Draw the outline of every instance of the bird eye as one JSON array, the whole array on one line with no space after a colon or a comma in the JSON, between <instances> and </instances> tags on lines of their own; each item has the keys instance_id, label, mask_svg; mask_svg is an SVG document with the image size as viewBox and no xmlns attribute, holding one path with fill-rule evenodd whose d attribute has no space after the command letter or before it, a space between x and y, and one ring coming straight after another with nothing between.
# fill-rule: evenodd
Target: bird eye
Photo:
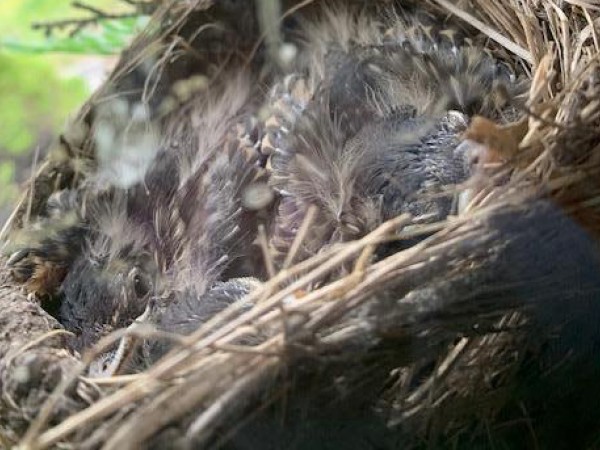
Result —
<instances>
[{"instance_id":1,"label":"bird eye","mask_svg":"<svg viewBox=\"0 0 600 450\"><path fill-rule=\"evenodd\" d=\"M143 298L149 293L152 288L152 284L148 277L144 274L137 268L134 268L130 274L130 278L133 286L133 290L135 294L138 298Z\"/></svg>"}]
</instances>

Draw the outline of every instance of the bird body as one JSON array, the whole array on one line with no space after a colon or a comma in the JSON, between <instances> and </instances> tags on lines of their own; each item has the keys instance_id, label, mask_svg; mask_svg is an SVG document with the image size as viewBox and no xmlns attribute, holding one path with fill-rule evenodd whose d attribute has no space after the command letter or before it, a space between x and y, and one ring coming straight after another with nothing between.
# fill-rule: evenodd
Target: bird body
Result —
<instances>
[{"instance_id":1,"label":"bird body","mask_svg":"<svg viewBox=\"0 0 600 450\"><path fill-rule=\"evenodd\" d=\"M158 305L152 317L163 329L177 328L174 318L184 314L196 325L209 317L211 289L224 289L222 283L248 276L264 279L265 271L256 256L257 225L265 225L276 268L281 268L310 207L316 207L316 218L302 242L298 260L320 252L328 246L362 237L387 220L405 212L439 221L454 212L453 188L471 176L466 152L456 150L472 114L485 114L498 120L507 106L505 97L493 95L496 90L513 94L520 90L514 75L481 48L458 40L459 32L444 32L413 18L402 18L392 6L384 12L338 4L298 14L298 25L282 31L283 38L298 49L297 58L285 69L255 62L249 65L237 54L226 54L224 47L207 45L217 36L207 35L204 42L208 53L194 72L191 63L173 62L158 85L159 98L145 104L129 94L120 98L117 83L113 89L117 101L100 103L93 112L91 127L96 143L97 167L80 186L60 192L77 221L36 246L20 251L12 262L22 279L32 281L49 272L48 264L39 262L56 253L62 256L49 267L60 269L43 291L61 297L59 318L65 327L77 335L76 349L87 348L109 331L128 326L151 305ZM114 178L121 164L102 157L102 149L127 151L132 171ZM150 59L120 84L129 87L150 66ZM241 46L248 46L224 20L224 36ZM124 110L134 114L135 127L121 123ZM246 198L249 191L265 192L266 201ZM188 74L172 80L170 93L164 90L178 70ZM69 251L56 251L65 238L70 242ZM251 36L256 31L250 23L243 31ZM144 153L136 164L135 151Z\"/></svg>"},{"instance_id":2,"label":"bird body","mask_svg":"<svg viewBox=\"0 0 600 450\"><path fill-rule=\"evenodd\" d=\"M313 254L325 245L360 237L386 220L406 211L416 215L431 215L431 221L443 219L451 213L452 197L451 188L465 182L473 173L465 145L456 151L461 136L473 115L478 113L501 121L503 112L513 113L505 95L513 98L523 91L523 83L503 65L486 53L482 47L460 42L458 30L445 31L420 22L418 18L403 19L389 11L377 18L358 14L349 7L324 11L320 19L309 22L303 30L299 74L287 79L273 89L271 128L267 130L270 176L270 184L282 196L271 245L282 256L288 252L309 206L317 205L318 213L304 256Z\"/></svg>"},{"instance_id":3,"label":"bird body","mask_svg":"<svg viewBox=\"0 0 600 450\"><path fill-rule=\"evenodd\" d=\"M64 326L78 336L75 348L81 350L90 346L110 330L126 327L145 310L149 299L165 291L190 286L203 294L235 260L249 254L256 226L252 211L243 210L242 199L245 188L260 180L261 169L257 164L259 154L248 146L245 107L249 97L248 80L239 75L221 97L215 93L202 101L191 99L187 103L197 102L195 106L186 105L164 124L168 137L141 182L127 188L103 185L92 178L83 186L72 190L70 212L76 215L75 223L60 229L57 236L44 237L38 246L20 251L13 262L16 268L35 265L28 270L34 274L47 271L47 265L36 264L46 256L63 258L56 263L67 272L63 279L54 280L55 286L47 290L62 298L59 317ZM70 244L69 251L60 251L63 240ZM58 221L64 221L64 215L59 214Z\"/></svg>"},{"instance_id":4,"label":"bird body","mask_svg":"<svg viewBox=\"0 0 600 450\"><path fill-rule=\"evenodd\" d=\"M419 7L411 12L390 1L282 1L286 16L264 46L255 2L223 1L190 10L185 25L166 10L166 36L176 27L175 39L158 41L161 52L149 57L135 46L123 57L118 75L92 106L88 126L95 153L85 165L84 180L49 197L36 226L52 229L52 235L32 237L11 259L15 275L34 293L59 299L58 320L75 335L73 350L83 351L117 328L131 332L91 363L90 374L107 377L124 370L140 371L154 364L176 345L194 344L177 355L178 364L193 353L187 373L176 365L172 393L198 382L213 391L209 370L218 369L213 395L186 398L181 411L174 411L177 399L153 398L124 427L163 427L190 412L204 411L180 438L191 449L195 427L213 425L221 413L233 424L228 448L302 448L359 447L367 441L380 448L413 448L403 442L428 445L488 443L488 431L513 443L513 427L504 423L505 415L526 429L515 441L524 443L533 426L544 431L543 444L559 442L558 411L575 411L590 391L591 412L600 396L593 388L600 372L593 357L598 346L596 319L600 263L591 238L558 206L527 192L467 216L461 213L474 191L490 181L491 166L506 162L517 153L529 121L517 120L527 83L499 55L448 18L442 27ZM377 235L355 261L350 258L332 268L340 254L359 247L338 245L363 238L391 219L394 226L406 217L425 225L423 235L402 229L390 239ZM310 273L316 276L275 305L252 291L264 287L265 298L298 274L289 265L317 255L329 259ZM581 442L590 437L576 422L597 425L596 414L575 414L565 422ZM229 308L227 328L209 343L205 338L214 316ZM220 338L247 311L250 317L222 347ZM247 361L266 381L220 361ZM140 420L157 405L167 405L157 421ZM134 334L144 323L153 326L141 344ZM576 379L585 388L563 390L564 380ZM210 351L208 370L194 372ZM279 45L295 57L280 61ZM236 421L241 410L252 414L252 419ZM281 410L291 419L282 428ZM334 322L343 315L343 331Z\"/></svg>"}]
</instances>

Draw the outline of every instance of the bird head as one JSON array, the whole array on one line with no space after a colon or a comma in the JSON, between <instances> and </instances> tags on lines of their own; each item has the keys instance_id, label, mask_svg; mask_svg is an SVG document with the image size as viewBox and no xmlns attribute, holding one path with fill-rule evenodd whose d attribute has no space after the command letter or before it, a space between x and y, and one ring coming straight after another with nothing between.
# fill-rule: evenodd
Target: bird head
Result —
<instances>
[{"instance_id":1,"label":"bird head","mask_svg":"<svg viewBox=\"0 0 600 450\"><path fill-rule=\"evenodd\" d=\"M150 242L143 230L113 208L97 212L95 227L88 235L80 256L75 260L61 286L61 303L59 317L65 328L76 335L75 349L81 350L92 345L104 335L113 330L127 326L136 317L142 314L149 299L155 290L158 271L157 265L152 255Z\"/></svg>"}]
</instances>

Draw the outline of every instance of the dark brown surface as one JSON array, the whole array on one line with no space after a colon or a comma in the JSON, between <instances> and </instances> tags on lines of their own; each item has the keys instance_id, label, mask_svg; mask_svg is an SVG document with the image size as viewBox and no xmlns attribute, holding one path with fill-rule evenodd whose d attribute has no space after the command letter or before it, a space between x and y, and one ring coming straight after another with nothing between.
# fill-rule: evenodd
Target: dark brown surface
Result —
<instances>
[{"instance_id":1,"label":"dark brown surface","mask_svg":"<svg viewBox=\"0 0 600 450\"><path fill-rule=\"evenodd\" d=\"M28 299L23 288L12 282L3 259L0 271L0 356L0 433L7 439L15 438L14 434L23 432L28 424L37 414L41 406L61 380L75 369L78 360L65 348L67 340L59 335L50 336L54 331L62 329L60 324L52 317L34 300ZM53 422L82 406L68 396L60 401L53 415Z\"/></svg>"}]
</instances>

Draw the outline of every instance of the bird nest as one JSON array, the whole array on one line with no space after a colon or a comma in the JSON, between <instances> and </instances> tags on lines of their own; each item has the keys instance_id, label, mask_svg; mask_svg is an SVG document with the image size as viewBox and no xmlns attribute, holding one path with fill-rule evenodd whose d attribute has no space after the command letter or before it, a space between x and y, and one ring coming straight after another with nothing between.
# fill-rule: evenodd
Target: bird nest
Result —
<instances>
[{"instance_id":1,"label":"bird nest","mask_svg":"<svg viewBox=\"0 0 600 450\"><path fill-rule=\"evenodd\" d=\"M597 28L600 18L597 5L591 1L505 0L381 2L350 2L359 14L376 15L400 7L457 28L469 39L482 39L493 56L530 81L528 91L516 107L523 119L507 123L474 119L464 135L501 155L503 164L485 176L485 182L461 214L434 221L402 213L355 237L300 258L315 217L306 213L283 264L272 261L264 233L256 238L265 255L265 276L249 294L183 336L143 325L113 331L81 354L72 350L67 332L35 295L27 295L5 267L2 273L0 360L0 446L39 449L50 448L351 448L490 447L591 448L598 444L600 424L594 409L600 399L597 356L600 340L596 323L600 282L596 252L599 218L600 66ZM183 102L165 101L170 92L219 92L219 83L236 82L230 73L251 67L274 84L286 76L286 58L281 62L278 30L268 18L269 2L260 3L257 12L249 3L197 1L157 2L151 23L126 51L105 85L85 104L37 172L2 234L9 242L40 215L52 193L73 186L85 187L87 178L106 169L114 155L100 156L100 141L91 134L99 106L118 96L138 95L142 102L184 122L192 112ZM89 378L88 366L120 339L133 336L140 340L169 341L171 349L147 369L110 377ZM327 1L281 2L285 24L301 13L305 22L320 15ZM191 144L172 131L173 148ZM378 248L391 242L393 250L381 255ZM252 105L260 118L263 101ZM49 282L37 279L38 291ZM46 277L65 277L50 271Z\"/></svg>"}]
</instances>

